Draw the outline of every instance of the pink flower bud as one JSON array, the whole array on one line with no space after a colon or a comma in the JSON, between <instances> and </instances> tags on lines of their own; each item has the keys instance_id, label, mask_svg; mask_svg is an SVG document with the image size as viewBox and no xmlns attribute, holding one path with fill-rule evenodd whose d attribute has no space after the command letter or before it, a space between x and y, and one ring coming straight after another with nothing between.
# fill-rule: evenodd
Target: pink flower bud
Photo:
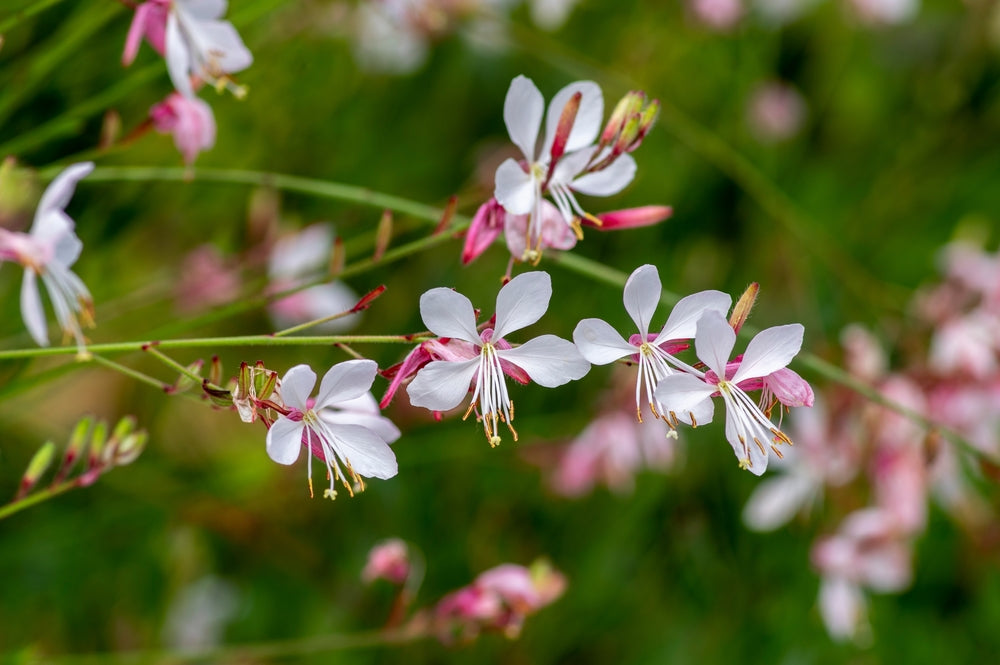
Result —
<instances>
[{"instance_id":1,"label":"pink flower bud","mask_svg":"<svg viewBox=\"0 0 1000 665\"><path fill-rule=\"evenodd\" d=\"M216 133L216 125L212 111L208 104L198 98L189 98L177 93L171 93L164 101L151 108L150 115L154 126L158 132L173 135L174 142L187 164L192 164L200 151L208 149L214 145Z\"/></svg>"},{"instance_id":2,"label":"pink flower bud","mask_svg":"<svg viewBox=\"0 0 1000 665\"><path fill-rule=\"evenodd\" d=\"M666 206L651 205L596 214L602 225L598 226L589 220L584 219L583 223L605 231L640 227L652 225L668 219L673 213L672 207Z\"/></svg>"},{"instance_id":3,"label":"pink flower bud","mask_svg":"<svg viewBox=\"0 0 1000 665\"><path fill-rule=\"evenodd\" d=\"M494 242L504 228L504 220L506 213L495 198L491 198L477 210L467 231L461 258L463 265L467 265L476 259Z\"/></svg>"},{"instance_id":4,"label":"pink flower bud","mask_svg":"<svg viewBox=\"0 0 1000 665\"><path fill-rule=\"evenodd\" d=\"M410 574L411 566L408 549L406 543L399 539L389 539L378 544L369 552L367 562L362 572L361 577L366 583L370 583L377 579L383 579L400 586L405 583Z\"/></svg>"}]
</instances>

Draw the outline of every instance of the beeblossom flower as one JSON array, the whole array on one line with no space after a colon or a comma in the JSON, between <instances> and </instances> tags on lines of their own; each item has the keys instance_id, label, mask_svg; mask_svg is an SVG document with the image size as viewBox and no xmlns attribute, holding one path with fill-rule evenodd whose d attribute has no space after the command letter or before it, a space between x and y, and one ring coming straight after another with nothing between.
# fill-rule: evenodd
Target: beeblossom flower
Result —
<instances>
[{"instance_id":1,"label":"beeblossom flower","mask_svg":"<svg viewBox=\"0 0 1000 665\"><path fill-rule=\"evenodd\" d=\"M505 339L508 334L537 322L546 311L552 293L550 276L544 272L530 272L519 275L502 287L497 296L495 325L478 333L472 303L464 296L448 288L431 289L420 297L421 317L430 331L441 337L458 339L473 344L477 356L466 360L435 360L422 367L407 388L411 404L435 411L446 411L459 405L474 382L472 399L465 416L476 410L478 419L482 421L487 440L493 446L500 443L498 424L504 421L517 441L517 434L512 425L514 410L503 374L518 370L543 387L556 387L585 376L590 366L571 342L552 335L543 335L514 348Z\"/></svg>"},{"instance_id":2,"label":"beeblossom flower","mask_svg":"<svg viewBox=\"0 0 1000 665\"><path fill-rule=\"evenodd\" d=\"M656 266L646 264L634 270L625 284L623 297L625 308L638 330L627 340L605 321L595 318L584 319L577 325L573 335L574 341L585 359L595 365L605 365L627 357L635 358L639 366L635 390L636 416L641 423L642 402L647 403L651 412L657 419L666 416L668 412L656 399L654 392L656 385L665 377L674 373L677 367L685 371L689 367L672 354L687 347L683 342L695 336L697 322L705 312L714 311L724 316L733 301L729 295L718 291L704 291L682 298L674 308L658 334L649 334L650 324L661 297L661 283ZM688 422L700 424L706 417L711 419L710 402L700 404L701 411L678 411L674 416ZM672 418L665 418L672 427Z\"/></svg>"},{"instance_id":3,"label":"beeblossom flower","mask_svg":"<svg viewBox=\"0 0 1000 665\"><path fill-rule=\"evenodd\" d=\"M166 99L151 108L150 115L154 128L160 133L173 135L175 145L188 165L193 164L199 152L209 149L214 146L216 135L216 125L214 116L210 106L199 98L189 98L175 92L170 94Z\"/></svg>"},{"instance_id":4,"label":"beeblossom flower","mask_svg":"<svg viewBox=\"0 0 1000 665\"><path fill-rule=\"evenodd\" d=\"M603 97L598 84L588 81L575 82L565 87L554 96L548 108L544 138L540 147L538 142L545 106L543 95L529 78L520 75L511 82L504 104L504 120L512 141L520 150L524 159L521 163L509 157L496 171L494 197L506 211L515 215L529 215L523 260L537 262L541 247L542 203L544 194L551 195L564 221L580 235L578 218L591 218L576 201L575 192L596 196L609 196L620 192L634 177L636 165L631 155L621 151L609 162L612 150L597 143L603 117Z\"/></svg>"},{"instance_id":5,"label":"beeblossom flower","mask_svg":"<svg viewBox=\"0 0 1000 665\"><path fill-rule=\"evenodd\" d=\"M230 21L217 20L226 12L227 0L172 0L165 28L165 56L169 75L177 91L188 97L195 96L190 76L218 87L232 86L227 75L244 70L252 64L254 59ZM242 93L242 88L234 88L238 95Z\"/></svg>"},{"instance_id":6,"label":"beeblossom flower","mask_svg":"<svg viewBox=\"0 0 1000 665\"><path fill-rule=\"evenodd\" d=\"M284 413L267 429L266 448L269 456L279 464L290 465L297 460L303 445L309 449L308 473L311 487L312 455L326 464L330 486L323 495L335 499L335 482L339 479L350 494L365 489L361 477L390 478L397 474L397 462L388 442L398 437L398 430L385 418L359 407L358 401L368 394L378 368L374 361L362 359L346 361L333 366L323 377L318 397L313 401L308 398L316 382L316 374L306 365L293 366L281 379L278 390Z\"/></svg>"},{"instance_id":7,"label":"beeblossom flower","mask_svg":"<svg viewBox=\"0 0 1000 665\"><path fill-rule=\"evenodd\" d=\"M0 261L11 260L19 263L26 269L21 291L21 309L24 322L33 339L41 346L49 345L43 306L37 283L38 278L44 284L59 323L65 334L74 336L82 354L85 344L80 323L93 326L93 303L89 291L77 275L70 269L81 253L82 243L74 231L74 222L64 211L74 192L77 183L93 170L95 164L87 162L73 165L67 168L55 178L43 194L37 208L32 226L28 233L14 232L0 229Z\"/></svg>"},{"instance_id":8,"label":"beeblossom flower","mask_svg":"<svg viewBox=\"0 0 1000 665\"><path fill-rule=\"evenodd\" d=\"M800 323L769 328L759 333L750 341L738 367L731 376L727 372L727 361L735 344L735 333L723 316L717 311L707 310L697 322L695 341L696 355L708 367L705 372L693 368L686 373L675 373L660 380L654 394L669 415L691 411L705 414L706 419L693 424L704 424L712 420L714 409L712 396L719 393L727 409L726 436L742 467L760 476L767 468L769 448L780 456L777 445L792 442L770 420L739 384L767 376L785 367L801 348L804 329Z\"/></svg>"}]
</instances>

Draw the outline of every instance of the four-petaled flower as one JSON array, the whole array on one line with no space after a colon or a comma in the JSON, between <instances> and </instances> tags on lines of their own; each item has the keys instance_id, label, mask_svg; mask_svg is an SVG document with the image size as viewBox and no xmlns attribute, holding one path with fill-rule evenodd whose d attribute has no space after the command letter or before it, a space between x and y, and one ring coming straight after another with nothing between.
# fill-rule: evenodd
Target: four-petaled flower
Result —
<instances>
[{"instance_id":1,"label":"four-petaled flower","mask_svg":"<svg viewBox=\"0 0 1000 665\"><path fill-rule=\"evenodd\" d=\"M495 326L478 333L472 303L464 296L448 288L434 288L421 296L420 309L423 322L435 335L470 342L476 348L476 357L466 360L434 360L421 369L407 388L411 404L435 411L446 411L459 405L474 381L474 391L466 417L476 408L491 447L500 443L499 422L505 422L517 441L517 434L511 425L514 409L503 375L520 369L533 381L545 387L556 387L583 377L588 372L590 365L571 342L552 335L543 335L514 348L504 339L508 334L538 321L546 310L552 293L550 276L544 272L529 272L517 276L502 288L497 296Z\"/></svg>"},{"instance_id":2,"label":"four-petaled flower","mask_svg":"<svg viewBox=\"0 0 1000 665\"><path fill-rule=\"evenodd\" d=\"M9 260L17 261L26 269L21 291L21 311L26 326L33 339L42 347L49 344L43 307L37 283L39 277L45 286L60 326L67 335L73 335L82 354L85 344L80 323L93 326L93 303L89 291L80 279L70 268L80 255L82 243L74 231L74 222L64 211L74 192L77 183L94 169L94 163L86 162L70 166L55 178L43 194L37 208L32 227L28 233L14 232L0 229L0 261Z\"/></svg>"},{"instance_id":3,"label":"four-petaled flower","mask_svg":"<svg viewBox=\"0 0 1000 665\"><path fill-rule=\"evenodd\" d=\"M675 369L688 370L688 366L673 355L688 346L683 341L694 337L698 320L705 312L713 311L725 316L732 302L730 295L717 291L704 291L682 298L676 305L658 334L650 334L649 329L652 317L661 297L661 284L656 267L648 264L639 267L629 277L624 288L624 306L639 331L626 341L608 322L596 318L584 319L577 325L573 335L575 343L583 356L593 365L603 365L631 356L637 360L639 368L635 391L637 419L641 422L642 392L653 415L658 418L665 417L668 413L657 401L654 394L655 387L665 377L674 373ZM711 405L709 401L675 412L676 418L696 424L711 418ZM672 418L664 418L669 425L673 426Z\"/></svg>"},{"instance_id":4,"label":"four-petaled flower","mask_svg":"<svg viewBox=\"0 0 1000 665\"><path fill-rule=\"evenodd\" d=\"M525 158L522 163L510 158L500 165L495 176L495 198L507 212L516 215L529 215L523 260L537 263L542 245L542 203L544 194L550 194L564 220L580 236L579 218L591 218L577 202L574 192L597 196L609 196L619 192L630 183L636 170L635 160L628 154L617 155L609 163L604 159L612 153L596 144L603 117L603 97L598 84L588 81L575 82L559 91L549 105L543 143L537 147L545 106L543 96L531 80L519 75L511 84L504 103L504 120L510 136Z\"/></svg>"},{"instance_id":5,"label":"four-petaled flower","mask_svg":"<svg viewBox=\"0 0 1000 665\"><path fill-rule=\"evenodd\" d=\"M230 22L217 20L226 12L227 0L172 0L165 28L165 55L168 72L177 91L188 97L195 96L191 80L192 75L205 82L218 87L232 87L227 75L241 71L252 65L253 57ZM242 88L233 88L237 95L241 94Z\"/></svg>"},{"instance_id":6,"label":"four-petaled flower","mask_svg":"<svg viewBox=\"0 0 1000 665\"><path fill-rule=\"evenodd\" d=\"M777 445L792 442L770 420L739 384L767 376L785 367L800 350L804 331L802 324L792 324L769 328L759 333L750 341L738 367L732 375L727 374L727 362L735 343L735 332L720 312L708 310L698 320L695 339L696 355L708 367L705 372L692 368L684 373L676 373L661 379L653 394L670 416L690 411L705 412L705 417L692 425L710 422L714 412L713 395L720 394L727 408L726 436L742 467L759 476L765 471L768 460L768 449L773 448L778 455Z\"/></svg>"},{"instance_id":7,"label":"four-petaled flower","mask_svg":"<svg viewBox=\"0 0 1000 665\"><path fill-rule=\"evenodd\" d=\"M346 361L333 366L322 379L319 395L314 402L309 398L316 381L316 374L306 365L298 365L289 369L280 382L279 395L285 411L269 428L266 439L266 448L269 456L279 464L289 465L297 461L303 444L310 450L308 469L311 487L311 468L313 454L325 463L330 484L323 496L336 497L335 482L338 478L350 494L365 489L361 476L387 479L397 475L396 458L387 442L398 438L398 430L384 418L359 405L372 385L377 369L375 361L363 359Z\"/></svg>"}]
</instances>

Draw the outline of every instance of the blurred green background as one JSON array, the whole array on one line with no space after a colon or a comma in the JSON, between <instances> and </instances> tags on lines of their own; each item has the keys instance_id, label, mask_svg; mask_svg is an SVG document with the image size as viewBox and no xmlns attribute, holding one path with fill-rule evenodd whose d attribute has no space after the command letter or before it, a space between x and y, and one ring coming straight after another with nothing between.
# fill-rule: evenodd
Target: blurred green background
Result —
<instances>
[{"instance_id":1,"label":"blurred green background","mask_svg":"<svg viewBox=\"0 0 1000 665\"><path fill-rule=\"evenodd\" d=\"M309 500L302 462L288 469L271 463L264 451L264 428L96 368L59 373L60 360L0 363L0 496L13 493L31 453L46 439L64 442L74 422L89 412L111 419L134 413L151 442L137 463L0 523L0 647L13 663L30 656L164 647L173 614L211 623L177 607L196 581L214 579L209 595L231 606L220 632L224 643L266 642L378 628L389 610L388 589L364 587L358 577L369 547L398 535L423 551L428 571L417 602L428 605L489 567L546 556L570 579L566 596L530 620L519 642L487 635L471 646L450 649L433 642L292 657L287 662L648 663L884 663L988 662L1000 651L1000 539L970 540L938 511L917 547L914 586L900 595L872 597L873 644L863 648L831 642L815 609L818 579L808 563L810 543L838 523L835 509L768 535L750 533L739 514L757 479L737 469L720 425L684 432L685 464L669 475L643 474L631 495L598 490L577 502L555 497L520 449L571 437L584 427L611 372L605 367L560 390L515 387L520 439L490 451L477 425L455 419L436 424L399 396L387 412L400 426L399 477L337 502ZM925 0L916 18L899 26L865 27L839 2L825 0L785 26L770 25L751 14L729 32L710 31L679 2L583 0L557 32L541 32L518 6L486 42L467 19L436 40L423 67L404 77L359 70L335 4L315 1L238 0L229 11L256 62L237 78L251 90L245 102L204 90L218 121L218 141L196 166L272 171L361 185L440 207L455 193L467 215L492 193L490 157L507 143L501 108L510 79L523 73L548 97L571 81L587 77L603 85L606 107L636 86L665 103L660 122L639 150L636 182L615 198L585 202L591 212L648 204L674 205L674 218L653 228L610 234L591 232L575 251L628 273L643 262L656 264L666 289L681 294L712 287L738 295L751 280L762 284L753 324L805 323L807 348L836 362L838 331L852 320L877 328L888 343L905 328L911 290L935 278L939 246L960 235L996 245L1000 202L1000 46L994 1ZM208 183L84 183L69 208L86 248L75 269L92 291L99 310L93 342L146 339L173 323L178 337L271 332L264 310L196 328L185 327L170 295L185 254L207 242L244 267L246 294L259 293L267 267L252 253L251 187ZM114 109L128 135L171 88L161 59L145 44L131 69L121 68L120 54L132 11L111 0L60 3L7 31L0 55L0 152L38 169L92 154L106 110ZM489 313L508 255L499 245L470 267L460 267L458 240L350 279L356 292L388 286L356 331L372 334L418 332L417 296L430 287L452 285ZM620 292L544 261L556 293L549 314L521 339L548 331L568 338L578 319L597 315L625 328ZM284 230L330 219L347 244L349 260L367 257L379 210L287 192L279 197ZM759 84L776 78L797 88L807 110L799 132L782 142L762 141L747 124L748 104ZM227 377L244 361L263 360L278 372L305 361L319 371L347 357L334 349L221 349ZM180 165L171 138L149 133L97 157L98 165ZM18 313L19 270L7 264L0 271L3 348L31 346ZM384 367L401 360L407 346L357 346ZM429 226L397 214L397 244L426 233ZM171 381L163 367L135 354L120 361ZM0 22L33 2L7 1ZM184 364L217 352L173 354Z\"/></svg>"}]
</instances>

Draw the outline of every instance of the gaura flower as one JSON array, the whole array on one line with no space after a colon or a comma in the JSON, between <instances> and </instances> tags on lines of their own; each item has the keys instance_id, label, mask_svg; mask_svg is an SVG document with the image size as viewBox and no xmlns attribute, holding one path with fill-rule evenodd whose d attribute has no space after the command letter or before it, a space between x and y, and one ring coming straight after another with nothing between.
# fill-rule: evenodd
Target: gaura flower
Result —
<instances>
[{"instance_id":1,"label":"gaura flower","mask_svg":"<svg viewBox=\"0 0 1000 665\"><path fill-rule=\"evenodd\" d=\"M74 231L74 222L64 211L74 192L77 183L93 170L95 164L88 162L70 166L57 176L42 195L30 231L26 233L0 230L0 261L7 260L17 261L26 269L21 291L21 311L26 326L33 339L41 346L49 346L43 307L37 284L39 277L45 286L59 323L65 334L74 336L82 354L85 346L80 324L93 326L93 303L89 291L77 275L70 270L82 251L82 243Z\"/></svg>"},{"instance_id":2,"label":"gaura flower","mask_svg":"<svg viewBox=\"0 0 1000 665\"><path fill-rule=\"evenodd\" d=\"M508 334L538 321L546 310L552 293L550 276L544 272L528 272L515 277L499 291L496 303L495 326L478 333L472 303L464 296L447 288L432 289L420 296L421 317L430 331L439 336L461 340L475 345L476 357L466 360L435 360L423 367L407 388L411 404L435 411L446 411L459 405L474 382L473 396L465 417L475 410L491 446L500 444L498 425L504 421L517 441L517 434L512 425L514 410L503 375L522 370L532 381L546 387L556 387L585 376L590 366L571 342L552 335L543 335L514 348L504 339Z\"/></svg>"},{"instance_id":3,"label":"gaura flower","mask_svg":"<svg viewBox=\"0 0 1000 665\"><path fill-rule=\"evenodd\" d=\"M597 196L609 196L620 192L634 178L636 163L630 155L622 153L607 163L611 151L596 144L603 117L603 97L598 84L588 81L575 82L560 90L549 105L543 142L538 148L538 137L545 108L543 96L530 79L520 75L511 82L504 104L504 120L510 136L524 157L523 163L509 158L496 171L494 197L506 211L515 215L529 215L523 260L537 261L541 241L542 203L544 194L551 195L565 222L580 235L578 218L591 218L577 202L574 192Z\"/></svg>"},{"instance_id":4,"label":"gaura flower","mask_svg":"<svg viewBox=\"0 0 1000 665\"><path fill-rule=\"evenodd\" d=\"M150 117L156 130L163 134L172 134L175 145L182 155L186 164L192 165L200 151L209 149L214 146L216 135L216 123L210 106L201 99L186 97L176 92L171 94L164 100L150 109Z\"/></svg>"},{"instance_id":5,"label":"gaura flower","mask_svg":"<svg viewBox=\"0 0 1000 665\"><path fill-rule=\"evenodd\" d=\"M227 0L172 0L165 28L165 56L169 75L177 91L189 98L195 96L190 77L194 76L202 81L221 88L233 86L227 75L238 72L252 65L253 57L230 22L217 20L226 12ZM234 88L237 95L242 94L242 88Z\"/></svg>"},{"instance_id":6,"label":"gaura flower","mask_svg":"<svg viewBox=\"0 0 1000 665\"><path fill-rule=\"evenodd\" d=\"M767 376L786 366L801 348L804 329L800 323L769 328L757 334L749 343L738 368L732 376L727 375L727 362L735 343L736 334L719 311L708 310L702 315L696 325L695 348L697 356L709 369L705 372L691 368L687 373L675 373L660 380L654 394L668 414L695 412L706 414L707 418L690 424L695 425L709 423L714 413L713 394L721 395L726 407L726 436L742 467L759 476L766 470L769 449L774 449L779 456L776 445L792 442L770 420L739 384Z\"/></svg>"},{"instance_id":7,"label":"gaura flower","mask_svg":"<svg viewBox=\"0 0 1000 665\"><path fill-rule=\"evenodd\" d=\"M603 365L631 356L639 363L639 370L635 387L636 417L641 422L642 392L651 412L657 418L665 417L669 412L655 399L654 390L661 379L676 372L671 367L687 370L688 366L673 355L688 346L682 342L695 336L697 322L705 312L712 311L724 316L733 301L729 295L718 291L705 291L682 298L674 308L659 333L654 335L649 334L650 323L661 298L661 284L656 266L647 264L639 267L629 277L624 288L624 304L638 331L626 341L611 325L600 319L593 318L581 320L574 331L574 340L581 354L592 364ZM699 425L711 416L711 402L702 402L698 411L683 410L675 413L676 417ZM672 426L671 418L664 418Z\"/></svg>"},{"instance_id":8,"label":"gaura flower","mask_svg":"<svg viewBox=\"0 0 1000 665\"><path fill-rule=\"evenodd\" d=\"M281 380L278 391L285 412L267 429L266 448L269 456L279 464L290 465L297 460L303 445L310 450L308 469L311 487L311 468L313 454L326 464L330 485L323 496L336 498L335 483L338 478L351 495L365 488L361 476L387 479L397 475L396 458L388 444L386 434L390 432L383 421L376 425L371 419L376 415L371 413L352 413L357 400L368 394L378 368L374 361L362 359L346 361L333 366L322 379L319 394L314 402L308 398L316 382L316 374L306 365L298 365L290 369ZM393 424L392 429L398 438L398 432Z\"/></svg>"}]
</instances>

